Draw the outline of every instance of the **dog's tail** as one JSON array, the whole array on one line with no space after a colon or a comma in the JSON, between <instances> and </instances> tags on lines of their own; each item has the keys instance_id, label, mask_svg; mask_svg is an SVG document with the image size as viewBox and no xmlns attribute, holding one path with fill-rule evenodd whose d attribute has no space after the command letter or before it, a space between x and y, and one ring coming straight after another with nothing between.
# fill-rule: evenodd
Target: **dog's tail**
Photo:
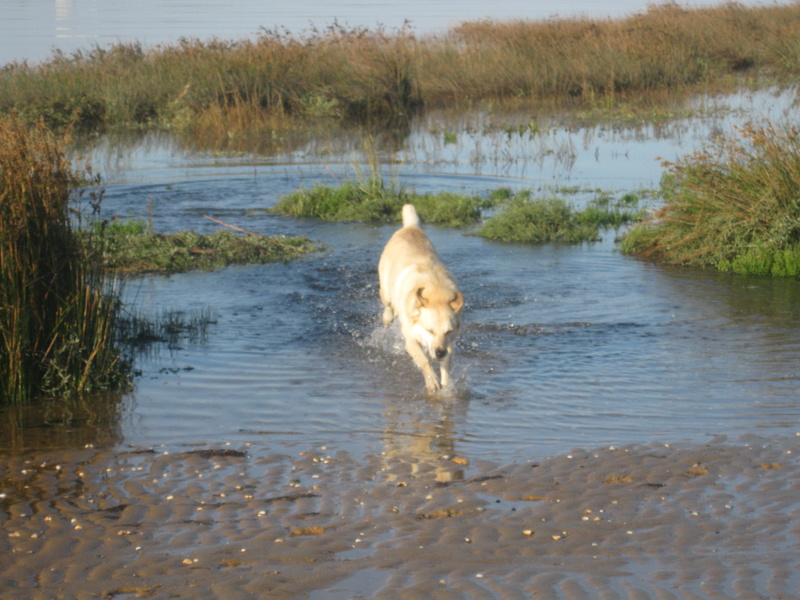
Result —
<instances>
[{"instance_id":1,"label":"dog's tail","mask_svg":"<svg viewBox=\"0 0 800 600\"><path fill-rule=\"evenodd\" d=\"M414 206L410 204L405 204L402 209L402 215L403 227L419 227L419 223L420 223L418 215Z\"/></svg>"}]
</instances>

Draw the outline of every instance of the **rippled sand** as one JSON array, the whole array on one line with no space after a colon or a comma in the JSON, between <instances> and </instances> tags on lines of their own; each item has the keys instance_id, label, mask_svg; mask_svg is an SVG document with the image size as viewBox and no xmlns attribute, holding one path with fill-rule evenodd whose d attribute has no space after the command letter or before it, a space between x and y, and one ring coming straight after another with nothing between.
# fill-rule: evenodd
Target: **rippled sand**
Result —
<instances>
[{"instance_id":1,"label":"rippled sand","mask_svg":"<svg viewBox=\"0 0 800 600\"><path fill-rule=\"evenodd\" d=\"M0 472L0 594L4 597L39 599L124 598L348 598L657 598L793 598L800 587L798 560L800 553L800 436L782 440L742 439L731 442L721 439L702 447L634 446L574 452L540 461L499 466L449 456L419 464L402 455L358 458L334 447L294 448L278 455L256 444L190 449L96 449L3 456Z\"/></svg>"}]
</instances>

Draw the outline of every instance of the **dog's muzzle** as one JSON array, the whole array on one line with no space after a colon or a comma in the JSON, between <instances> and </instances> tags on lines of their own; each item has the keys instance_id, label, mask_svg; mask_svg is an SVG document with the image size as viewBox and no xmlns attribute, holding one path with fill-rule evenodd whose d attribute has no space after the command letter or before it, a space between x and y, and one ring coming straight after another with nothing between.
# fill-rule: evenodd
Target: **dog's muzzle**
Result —
<instances>
[{"instance_id":1,"label":"dog's muzzle","mask_svg":"<svg viewBox=\"0 0 800 600\"><path fill-rule=\"evenodd\" d=\"M444 358L447 354L447 349L441 348L437 348L435 351L435 356L437 360L440 360Z\"/></svg>"}]
</instances>

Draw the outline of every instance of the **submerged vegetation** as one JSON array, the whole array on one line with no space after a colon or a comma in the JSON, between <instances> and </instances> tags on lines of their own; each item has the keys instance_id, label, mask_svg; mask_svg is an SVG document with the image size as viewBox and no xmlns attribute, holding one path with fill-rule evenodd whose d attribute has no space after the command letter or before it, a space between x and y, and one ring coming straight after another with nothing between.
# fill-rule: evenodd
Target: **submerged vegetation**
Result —
<instances>
[{"instance_id":1,"label":"submerged vegetation","mask_svg":"<svg viewBox=\"0 0 800 600\"><path fill-rule=\"evenodd\" d=\"M191 270L212 270L235 264L257 264L284 261L296 258L316 247L306 237L266 237L248 232L241 235L223 229L211 234L202 234L192 231L182 231L172 234L153 233L144 221L113 221L109 223L94 222L92 229L82 232L80 236L85 250L98 259L105 269L111 270L118 274L173 273Z\"/></svg>"},{"instance_id":2,"label":"submerged vegetation","mask_svg":"<svg viewBox=\"0 0 800 600\"><path fill-rule=\"evenodd\" d=\"M586 18L501 23L492 21L464 23L443 36L419 37L406 28L393 33L335 26L303 37L265 30L256 39L237 41L183 39L177 44L146 48L137 43L98 47L68 55L58 53L42 64L12 63L1 70L0 113L16 113L29 122L42 116L51 127L71 125L86 133L114 129L162 129L186 135L198 146L243 148L278 142L298 131L329 130L332 124L374 123L382 127L405 122L422 107L471 106L480 101L515 101L536 112L557 106L590 109L639 105L645 112L659 96L736 85L746 75L791 80L800 73L800 3L748 7L734 3L706 8L685 8L668 2L622 20L593 20Z\"/></svg>"},{"instance_id":3,"label":"submerged vegetation","mask_svg":"<svg viewBox=\"0 0 800 600\"><path fill-rule=\"evenodd\" d=\"M800 128L793 126L780 127L773 125L756 126L751 124L740 129L737 136L719 137L704 149L686 157L678 163L668 163L670 172L663 182L665 204L650 218L633 228L623 241L622 251L660 262L705 267L745 274L800 277Z\"/></svg>"},{"instance_id":4,"label":"submerged vegetation","mask_svg":"<svg viewBox=\"0 0 800 600\"><path fill-rule=\"evenodd\" d=\"M0 120L0 404L23 403L40 396L67 396L88 392L125 388L130 379L130 365L114 336L120 304L118 295L95 262L85 260L70 219L71 191L78 181L91 179L91 172L75 172L65 156L64 141L53 137L41 121L31 129L17 119L4 118Z\"/></svg>"}]
</instances>

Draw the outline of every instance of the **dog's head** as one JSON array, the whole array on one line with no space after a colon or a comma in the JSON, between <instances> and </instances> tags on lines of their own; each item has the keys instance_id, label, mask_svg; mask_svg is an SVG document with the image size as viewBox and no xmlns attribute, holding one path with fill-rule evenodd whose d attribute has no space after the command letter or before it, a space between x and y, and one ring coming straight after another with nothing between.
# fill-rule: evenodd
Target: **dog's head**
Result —
<instances>
[{"instance_id":1,"label":"dog's head","mask_svg":"<svg viewBox=\"0 0 800 600\"><path fill-rule=\"evenodd\" d=\"M418 341L424 346L431 359L442 360L452 351L452 344L460 324L459 313L464 303L463 296L460 291L453 289L444 289L432 286L430 287L420 287L411 299L412 304L410 312L414 325L414 331Z\"/></svg>"}]
</instances>

